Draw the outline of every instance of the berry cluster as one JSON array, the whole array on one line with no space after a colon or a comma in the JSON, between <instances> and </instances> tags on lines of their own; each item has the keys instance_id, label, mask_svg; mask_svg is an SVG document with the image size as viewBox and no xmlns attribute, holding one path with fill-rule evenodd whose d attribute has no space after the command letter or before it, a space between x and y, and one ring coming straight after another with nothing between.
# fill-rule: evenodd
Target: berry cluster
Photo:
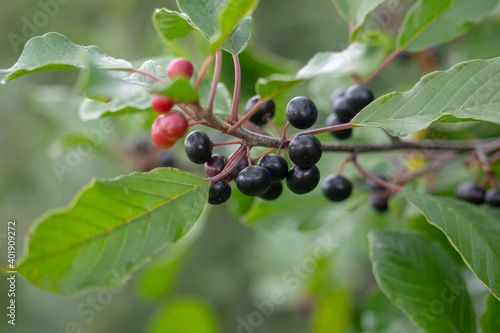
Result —
<instances>
[{"instance_id":1,"label":"berry cluster","mask_svg":"<svg viewBox=\"0 0 500 333\"><path fill-rule=\"evenodd\" d=\"M346 90L342 89L339 89L333 92L331 99L333 113L327 118L326 123L327 126L333 126L348 123L365 107L371 103L374 99L374 95L369 89L364 86L358 85L353 85ZM345 130L330 132L336 138L342 140L349 138L352 134L353 129L345 129Z\"/></svg>"},{"instance_id":2,"label":"berry cluster","mask_svg":"<svg viewBox=\"0 0 500 333\"><path fill-rule=\"evenodd\" d=\"M456 188L455 193L456 198L469 202L473 204L480 205L486 203L494 207L500 207L500 190L497 188L491 188L487 191L482 187L471 181L469 181L461 184Z\"/></svg>"},{"instance_id":3,"label":"berry cluster","mask_svg":"<svg viewBox=\"0 0 500 333\"><path fill-rule=\"evenodd\" d=\"M182 113L175 111L171 111L176 102L168 97L160 95L153 95L151 103L153 110L161 114L161 116L157 117L152 125L151 136L154 143L161 148L166 149L172 147L178 140L184 136L188 128L188 122ZM168 78L173 80L179 77L191 78L194 71L194 67L190 61L182 58L177 58L170 63L167 68L167 74Z\"/></svg>"}]
</instances>

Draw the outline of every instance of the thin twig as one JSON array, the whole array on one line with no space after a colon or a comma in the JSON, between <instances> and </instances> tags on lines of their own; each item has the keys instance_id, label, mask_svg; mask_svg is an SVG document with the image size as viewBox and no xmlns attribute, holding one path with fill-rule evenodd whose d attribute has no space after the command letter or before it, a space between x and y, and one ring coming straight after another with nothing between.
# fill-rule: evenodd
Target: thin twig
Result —
<instances>
[{"instance_id":1,"label":"thin twig","mask_svg":"<svg viewBox=\"0 0 500 333\"><path fill-rule=\"evenodd\" d=\"M396 50L391 54L390 54L382 64L363 82L363 85L368 85L378 74L394 60L397 58L402 51L400 50Z\"/></svg>"},{"instance_id":2,"label":"thin twig","mask_svg":"<svg viewBox=\"0 0 500 333\"><path fill-rule=\"evenodd\" d=\"M280 136L281 138L282 134L272 121L270 117L268 116L266 119L267 122L271 127L278 135L279 136Z\"/></svg>"},{"instance_id":3,"label":"thin twig","mask_svg":"<svg viewBox=\"0 0 500 333\"><path fill-rule=\"evenodd\" d=\"M353 164L360 173L366 178L371 180L375 183L389 190L395 191L398 192L402 192L402 187L388 183L377 177L376 177L365 170L360 166L355 157L353 157L352 162Z\"/></svg>"},{"instance_id":4,"label":"thin twig","mask_svg":"<svg viewBox=\"0 0 500 333\"><path fill-rule=\"evenodd\" d=\"M157 82L162 84L166 84L167 82L160 78L154 75L142 70L134 68L113 68L109 70L119 71L123 71L135 73L142 75L151 79Z\"/></svg>"},{"instance_id":5,"label":"thin twig","mask_svg":"<svg viewBox=\"0 0 500 333\"><path fill-rule=\"evenodd\" d=\"M227 130L228 135L229 134L234 132L249 120L259 109L259 108L269 100L268 98L267 98L259 100L252 109L241 118L231 127Z\"/></svg>"},{"instance_id":6,"label":"thin twig","mask_svg":"<svg viewBox=\"0 0 500 333\"><path fill-rule=\"evenodd\" d=\"M197 89L198 89L201 84L202 80L208 69L210 65L214 58L214 54L209 54L209 55L205 60L201 67L195 82L195 84L194 88Z\"/></svg>"}]
</instances>

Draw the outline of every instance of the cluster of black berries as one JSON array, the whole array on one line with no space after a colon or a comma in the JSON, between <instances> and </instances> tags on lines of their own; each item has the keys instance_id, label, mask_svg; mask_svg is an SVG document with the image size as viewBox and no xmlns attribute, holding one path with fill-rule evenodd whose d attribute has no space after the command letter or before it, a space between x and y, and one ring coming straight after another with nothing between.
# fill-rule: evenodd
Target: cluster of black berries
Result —
<instances>
[{"instance_id":1,"label":"cluster of black berries","mask_svg":"<svg viewBox=\"0 0 500 333\"><path fill-rule=\"evenodd\" d=\"M456 188L455 193L456 198L478 205L486 203L494 207L500 207L500 190L497 188L491 188L487 191L483 188L479 186L475 183L471 181L469 181L461 184Z\"/></svg>"},{"instance_id":2,"label":"cluster of black berries","mask_svg":"<svg viewBox=\"0 0 500 333\"><path fill-rule=\"evenodd\" d=\"M316 188L320 180L320 171L316 165L322 157L322 144L314 135L303 133L292 137L286 149L293 165L290 169L285 158L278 154L267 154L260 158L256 166L249 158L243 158L233 171L211 185L209 193L209 204L220 204L226 202L231 195L231 188L228 183L234 179L237 187L242 193L248 196L257 196L266 200L273 200L278 198L283 190L282 181L286 179L286 185L293 193L300 194L308 193ZM188 157L193 163L204 164L206 174L210 177L216 177L224 170L229 161L234 159L218 154L212 154L213 144L207 135L200 131L193 131L185 138L185 150ZM308 129L316 123L318 116L318 110L313 101L306 97L299 96L292 99L286 107L286 116L289 124L298 129ZM347 199L352 191L352 183L344 177L335 174L327 177L322 186L325 197L333 201L341 201ZM335 98L349 101L349 120L373 100L373 95L367 88L360 86L353 86ZM250 121L257 125L264 125L274 116L276 107L272 99L265 103L250 117ZM254 96L246 103L245 112L249 113L260 100L260 96Z\"/></svg>"},{"instance_id":3,"label":"cluster of black berries","mask_svg":"<svg viewBox=\"0 0 500 333\"><path fill-rule=\"evenodd\" d=\"M347 90L342 89L338 89L332 93L331 100L333 113L326 119L326 126L333 126L348 123L365 107L371 103L374 99L374 95L367 87L359 85L350 86ZM353 129L347 129L345 130L330 132L336 138L342 140L349 138L352 134Z\"/></svg>"}]
</instances>

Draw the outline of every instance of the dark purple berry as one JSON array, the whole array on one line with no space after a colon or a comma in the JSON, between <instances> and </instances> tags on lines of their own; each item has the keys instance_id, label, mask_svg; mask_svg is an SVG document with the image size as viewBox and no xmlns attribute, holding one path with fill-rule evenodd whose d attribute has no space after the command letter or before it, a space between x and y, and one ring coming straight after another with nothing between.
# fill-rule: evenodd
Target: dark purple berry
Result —
<instances>
[{"instance_id":1,"label":"dark purple berry","mask_svg":"<svg viewBox=\"0 0 500 333\"><path fill-rule=\"evenodd\" d=\"M345 95L345 91L347 91L343 88L339 88L335 90L334 90L332 94L331 95L330 100L332 104L332 106L334 102L337 98L342 97Z\"/></svg>"},{"instance_id":2,"label":"dark purple berry","mask_svg":"<svg viewBox=\"0 0 500 333\"><path fill-rule=\"evenodd\" d=\"M380 185L376 183L372 180L367 178L366 180L366 184L371 191L379 191L386 190L386 188L385 188ZM388 181L388 179L385 175L376 173L374 173L373 176L377 178L386 182Z\"/></svg>"},{"instance_id":3,"label":"dark purple berry","mask_svg":"<svg viewBox=\"0 0 500 333\"><path fill-rule=\"evenodd\" d=\"M251 196L258 196L264 194L270 187L272 183L272 178L270 172L266 169L260 166L251 165L242 170L238 175L236 179L236 184L238 188L244 195Z\"/></svg>"},{"instance_id":4,"label":"dark purple berry","mask_svg":"<svg viewBox=\"0 0 500 333\"><path fill-rule=\"evenodd\" d=\"M347 123L350 122L353 117L347 106L344 95L335 99L332 103L332 107L333 111L343 123Z\"/></svg>"},{"instance_id":5,"label":"dark purple berry","mask_svg":"<svg viewBox=\"0 0 500 333\"><path fill-rule=\"evenodd\" d=\"M356 115L363 109L370 104L374 100L374 96L372 92L366 87L361 85L354 85L347 89L344 97L348 108L353 118Z\"/></svg>"},{"instance_id":6,"label":"dark purple berry","mask_svg":"<svg viewBox=\"0 0 500 333\"><path fill-rule=\"evenodd\" d=\"M322 191L325 197L330 200L336 202L343 201L347 199L351 195L352 191L352 183L347 179L342 176L336 174L332 174L327 177L322 184Z\"/></svg>"},{"instance_id":7,"label":"dark purple berry","mask_svg":"<svg viewBox=\"0 0 500 333\"><path fill-rule=\"evenodd\" d=\"M370 194L370 203L373 208L377 211L382 213L387 211L388 209L388 200L389 198L388 191L375 191Z\"/></svg>"},{"instance_id":8,"label":"dark purple berry","mask_svg":"<svg viewBox=\"0 0 500 333\"><path fill-rule=\"evenodd\" d=\"M301 134L293 138L290 142L288 148L288 154L292 162L297 165L303 167L310 167L314 165L321 159L322 153L322 148L321 143L315 136L305 133L307 134Z\"/></svg>"},{"instance_id":9,"label":"dark purple berry","mask_svg":"<svg viewBox=\"0 0 500 333\"><path fill-rule=\"evenodd\" d=\"M461 184L456 188L455 193L456 198L478 205L484 203L485 197L485 193L484 189L480 187L473 182L469 181Z\"/></svg>"},{"instance_id":10,"label":"dark purple berry","mask_svg":"<svg viewBox=\"0 0 500 333\"><path fill-rule=\"evenodd\" d=\"M496 188L492 188L488 190L485 195L485 202L494 207L500 207L500 190Z\"/></svg>"},{"instance_id":11,"label":"dark purple berry","mask_svg":"<svg viewBox=\"0 0 500 333\"><path fill-rule=\"evenodd\" d=\"M316 107L313 101L306 97L299 96L292 99L288 104L286 108L286 115L287 119L293 127L300 129L305 129L309 128L314 125L316 121L318 116L318 112Z\"/></svg>"},{"instance_id":12,"label":"dark purple berry","mask_svg":"<svg viewBox=\"0 0 500 333\"><path fill-rule=\"evenodd\" d=\"M315 189L318 184L320 180L320 172L318 168L314 165L311 167L305 168L297 165L292 167L289 171L286 182L288 188L293 192L297 194L303 194L308 193Z\"/></svg>"},{"instance_id":13,"label":"dark purple berry","mask_svg":"<svg viewBox=\"0 0 500 333\"><path fill-rule=\"evenodd\" d=\"M225 156L219 154L215 154L210 157L210 159L205 163L204 167L205 173L210 177L214 177L221 173L223 169L224 169L226 165L228 160Z\"/></svg>"},{"instance_id":14,"label":"dark purple berry","mask_svg":"<svg viewBox=\"0 0 500 333\"><path fill-rule=\"evenodd\" d=\"M348 139L352 134L352 127L351 129L347 129L343 130L330 132L335 138L342 140ZM339 125L346 123L342 121L341 121L337 115L336 114L332 114L326 118L326 125L327 127Z\"/></svg>"},{"instance_id":15,"label":"dark purple berry","mask_svg":"<svg viewBox=\"0 0 500 333\"><path fill-rule=\"evenodd\" d=\"M271 187L263 194L259 196L261 198L265 200L269 200L269 201L277 199L282 193L283 189L283 186L281 182L279 182L271 184Z\"/></svg>"},{"instance_id":16,"label":"dark purple berry","mask_svg":"<svg viewBox=\"0 0 500 333\"><path fill-rule=\"evenodd\" d=\"M268 154L259 159L258 165L263 167L267 169L271 174L273 182L279 182L286 178L288 171L288 164L285 159L281 156L276 154Z\"/></svg>"},{"instance_id":17,"label":"dark purple berry","mask_svg":"<svg viewBox=\"0 0 500 333\"><path fill-rule=\"evenodd\" d=\"M190 133L187 136L184 143L185 151L188 158L194 163L198 164L202 164L206 162L211 158L212 150L212 144L209 138L206 133L197 130Z\"/></svg>"},{"instance_id":18,"label":"dark purple berry","mask_svg":"<svg viewBox=\"0 0 500 333\"><path fill-rule=\"evenodd\" d=\"M213 205L218 205L226 202L230 197L232 192L231 188L229 184L223 180L222 180L210 185L209 192L209 197L208 202Z\"/></svg>"},{"instance_id":19,"label":"dark purple berry","mask_svg":"<svg viewBox=\"0 0 500 333\"><path fill-rule=\"evenodd\" d=\"M244 169L249 166L248 160L245 155L245 158L243 158L232 172L231 175L234 177L232 178L236 178L239 173Z\"/></svg>"},{"instance_id":20,"label":"dark purple berry","mask_svg":"<svg viewBox=\"0 0 500 333\"><path fill-rule=\"evenodd\" d=\"M267 123L267 118L273 118L275 111L275 102L271 99L262 105L258 110L249 120L254 123L258 125L263 125ZM257 95L251 98L245 105L245 113L247 113L260 101L260 97Z\"/></svg>"}]
</instances>

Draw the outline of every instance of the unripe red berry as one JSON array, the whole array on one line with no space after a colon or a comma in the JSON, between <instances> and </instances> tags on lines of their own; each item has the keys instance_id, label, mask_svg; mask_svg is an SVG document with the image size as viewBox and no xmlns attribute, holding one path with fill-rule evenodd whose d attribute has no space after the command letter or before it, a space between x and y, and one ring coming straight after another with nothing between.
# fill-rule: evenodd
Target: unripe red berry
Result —
<instances>
[{"instance_id":1,"label":"unripe red berry","mask_svg":"<svg viewBox=\"0 0 500 333\"><path fill-rule=\"evenodd\" d=\"M171 112L160 116L156 118L152 126L151 132L151 136L154 143L161 148L165 149L169 148L173 146L177 140L183 137L187 131L188 127L188 123L185 117L181 113L177 112Z\"/></svg>"},{"instance_id":2,"label":"unripe red berry","mask_svg":"<svg viewBox=\"0 0 500 333\"><path fill-rule=\"evenodd\" d=\"M176 58L168 65L167 70L167 77L173 80L181 76L185 77L189 80L191 78L194 72L194 68L192 63L188 60L183 58Z\"/></svg>"},{"instance_id":3,"label":"unripe red berry","mask_svg":"<svg viewBox=\"0 0 500 333\"><path fill-rule=\"evenodd\" d=\"M161 114L164 113L170 112L175 103L173 100L168 97L160 95L153 95L151 102L151 103L153 110Z\"/></svg>"}]
</instances>

